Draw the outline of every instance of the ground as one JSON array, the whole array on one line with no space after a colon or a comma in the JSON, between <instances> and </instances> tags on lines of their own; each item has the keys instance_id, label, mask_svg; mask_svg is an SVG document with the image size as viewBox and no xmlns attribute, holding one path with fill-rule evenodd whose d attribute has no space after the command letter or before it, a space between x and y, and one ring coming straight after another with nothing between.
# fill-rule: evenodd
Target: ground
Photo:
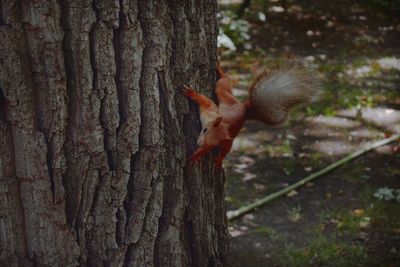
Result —
<instances>
[{"instance_id":1,"label":"ground","mask_svg":"<svg viewBox=\"0 0 400 267\"><path fill-rule=\"evenodd\" d=\"M296 109L285 125L272 128L256 122L248 123L235 141L233 149L224 163L227 179L227 195L228 209L233 210L285 187L361 148L368 144L400 131L400 19L394 12L364 1L325 1L298 1L253 1L242 20L232 19L232 11L238 6L222 6L221 28L232 38L237 49L233 51L221 48L221 64L231 76L234 92L239 98L246 98L246 87L255 72L261 71L263 67L286 61L288 57L297 57L324 75L323 92L317 102ZM232 244L232 256L231 261L233 266L400 266L400 151L398 141L368 153L295 191L231 222L229 226Z\"/></svg>"}]
</instances>

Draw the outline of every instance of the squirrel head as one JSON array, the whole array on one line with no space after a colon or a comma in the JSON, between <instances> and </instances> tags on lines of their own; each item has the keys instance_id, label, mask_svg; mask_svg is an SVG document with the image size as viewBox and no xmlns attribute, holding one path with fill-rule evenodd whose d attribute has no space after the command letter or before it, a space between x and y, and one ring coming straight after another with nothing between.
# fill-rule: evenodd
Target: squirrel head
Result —
<instances>
[{"instance_id":1,"label":"squirrel head","mask_svg":"<svg viewBox=\"0 0 400 267\"><path fill-rule=\"evenodd\" d=\"M229 125L225 122L224 121L222 117L217 117L216 119L210 122L205 125L203 125L203 127L197 142L198 146L209 145L217 145L224 141L228 140L232 140L229 133L228 129Z\"/></svg>"}]
</instances>

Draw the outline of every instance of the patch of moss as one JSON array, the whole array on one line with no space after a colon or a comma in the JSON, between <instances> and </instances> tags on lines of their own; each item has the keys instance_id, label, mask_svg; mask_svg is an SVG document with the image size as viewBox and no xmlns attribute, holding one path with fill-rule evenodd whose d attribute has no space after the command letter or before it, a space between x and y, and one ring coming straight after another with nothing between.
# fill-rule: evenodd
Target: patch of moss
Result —
<instances>
[{"instance_id":1,"label":"patch of moss","mask_svg":"<svg viewBox=\"0 0 400 267\"><path fill-rule=\"evenodd\" d=\"M260 227L252 228L251 230L251 234L259 235L264 237L272 241L276 241L282 238L280 234L274 229L270 227L266 226L258 226Z\"/></svg>"},{"instance_id":2,"label":"patch of moss","mask_svg":"<svg viewBox=\"0 0 400 267\"><path fill-rule=\"evenodd\" d=\"M362 179L363 171L364 166L361 165L356 163L357 162L353 162L350 167L345 168L345 169L340 177L343 180L350 183L365 183L365 179Z\"/></svg>"},{"instance_id":3,"label":"patch of moss","mask_svg":"<svg viewBox=\"0 0 400 267\"><path fill-rule=\"evenodd\" d=\"M304 248L297 248L292 245L287 245L278 258L281 266L295 267L299 266L333 266L331 267L364 266L367 262L368 258L365 250L362 246L338 241L332 238L328 238L323 235L318 235L317 237L310 241L309 245Z\"/></svg>"},{"instance_id":4,"label":"patch of moss","mask_svg":"<svg viewBox=\"0 0 400 267\"><path fill-rule=\"evenodd\" d=\"M293 155L293 151L290 140L289 139L285 139L281 144L277 145L275 145L267 144L265 147L266 152L268 153L270 157L290 157ZM288 162L290 166L292 164L289 162L293 162L294 160L293 161L289 160L286 159L283 163Z\"/></svg>"},{"instance_id":5,"label":"patch of moss","mask_svg":"<svg viewBox=\"0 0 400 267\"><path fill-rule=\"evenodd\" d=\"M317 151L310 151L307 155L306 157L300 158L301 163L304 167L309 166L313 167L314 171L315 171L326 166L326 165L324 162L326 156L324 153Z\"/></svg>"},{"instance_id":6,"label":"patch of moss","mask_svg":"<svg viewBox=\"0 0 400 267\"><path fill-rule=\"evenodd\" d=\"M374 229L378 229L389 234L393 234L395 232L400 230L400 204L394 201L388 202L381 200L374 200L369 206L367 212L371 218Z\"/></svg>"},{"instance_id":7,"label":"patch of moss","mask_svg":"<svg viewBox=\"0 0 400 267\"><path fill-rule=\"evenodd\" d=\"M252 201L252 198L249 198L249 196L254 196L255 193L256 195L256 190L252 187L250 185L244 184L241 182L242 176L238 174L230 174L228 180L229 178L229 184L228 193L226 199L225 199L228 204L234 208L238 208L247 203Z\"/></svg>"},{"instance_id":8,"label":"patch of moss","mask_svg":"<svg viewBox=\"0 0 400 267\"><path fill-rule=\"evenodd\" d=\"M239 208L244 205L248 204L254 201L255 199L263 197L280 189L278 185L279 184L261 182L260 184L264 185L265 189L261 190L256 187L254 183L251 182L245 183L241 180L243 179L243 174L230 174L227 179L229 180L229 185L227 189L227 195L225 200L229 205L231 209L235 209Z\"/></svg>"},{"instance_id":9,"label":"patch of moss","mask_svg":"<svg viewBox=\"0 0 400 267\"><path fill-rule=\"evenodd\" d=\"M362 200L363 204L357 209L342 208L331 210L326 210L320 213L320 221L322 225L331 224L342 234L347 234L354 235L362 231L371 231L385 233L390 235L399 231L400 231L400 205L394 201L389 202L377 199L373 197L373 190L367 186L360 194L358 198Z\"/></svg>"}]
</instances>

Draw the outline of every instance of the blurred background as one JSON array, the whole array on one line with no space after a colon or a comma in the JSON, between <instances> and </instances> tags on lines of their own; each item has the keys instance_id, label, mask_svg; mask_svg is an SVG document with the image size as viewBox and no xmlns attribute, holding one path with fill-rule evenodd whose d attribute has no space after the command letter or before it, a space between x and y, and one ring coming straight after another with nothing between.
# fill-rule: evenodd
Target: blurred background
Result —
<instances>
[{"instance_id":1,"label":"blurred background","mask_svg":"<svg viewBox=\"0 0 400 267\"><path fill-rule=\"evenodd\" d=\"M235 141L233 149L224 163L227 171L227 196L228 210L234 210L287 186L372 142L400 132L400 0L319 1L303 0L220 0L220 34L218 38L219 53L222 66L230 77L236 97L246 99L248 85L254 75L267 67L282 63L293 57L300 59L303 63L320 71L324 77L323 92L318 102L295 109L288 123L279 127L267 127L261 123L249 122ZM229 228L232 241L232 266L400 266L400 162L399 143L392 143L367 154L297 190L231 222Z\"/></svg>"}]
</instances>

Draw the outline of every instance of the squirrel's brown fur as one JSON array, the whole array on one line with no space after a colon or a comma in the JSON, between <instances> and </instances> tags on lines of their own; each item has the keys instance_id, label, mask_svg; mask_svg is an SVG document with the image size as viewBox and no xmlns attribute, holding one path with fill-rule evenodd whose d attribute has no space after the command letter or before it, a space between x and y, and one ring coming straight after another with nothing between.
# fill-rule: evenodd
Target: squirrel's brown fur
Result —
<instances>
[{"instance_id":1,"label":"squirrel's brown fur","mask_svg":"<svg viewBox=\"0 0 400 267\"><path fill-rule=\"evenodd\" d=\"M220 153L215 160L218 167L221 167L223 159L230 150L234 139L242 128L245 120L254 119L262 121L269 125L276 125L285 121L288 116L289 109L298 104L307 102L316 97L319 91L321 78L319 74L305 68L298 63L293 62L284 66L267 70L257 76L251 84L249 88L249 98L244 104L233 96L228 77L224 73L218 64L217 69L217 73L219 77L216 86L216 92L219 104L218 106L211 100L203 95L197 93L191 88L186 86L184 91L186 95L195 101L200 105L200 116L203 128L198 141L199 147L188 161L192 164L210 151L215 147L219 147Z\"/></svg>"}]
</instances>

